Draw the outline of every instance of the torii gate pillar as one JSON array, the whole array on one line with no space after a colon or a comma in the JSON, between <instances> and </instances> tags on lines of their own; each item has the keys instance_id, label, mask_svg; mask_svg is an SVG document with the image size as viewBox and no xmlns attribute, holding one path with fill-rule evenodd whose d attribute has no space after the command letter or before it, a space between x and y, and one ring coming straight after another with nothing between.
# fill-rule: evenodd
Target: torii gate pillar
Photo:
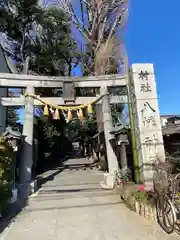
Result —
<instances>
[{"instance_id":1,"label":"torii gate pillar","mask_svg":"<svg viewBox=\"0 0 180 240\"><path fill-rule=\"evenodd\" d=\"M32 97L26 97L25 100L24 119L23 132L24 142L23 144L20 162L20 190L24 197L28 197L28 196L30 192L30 187L32 175L33 154L33 139L34 119L34 106L33 108L34 101ZM29 85L26 89L26 93L30 94L34 94L34 87Z\"/></svg>"},{"instance_id":2,"label":"torii gate pillar","mask_svg":"<svg viewBox=\"0 0 180 240\"><path fill-rule=\"evenodd\" d=\"M104 132L106 147L107 158L108 164L108 173L104 175L104 181L100 183L102 188L111 189L114 187L114 177L115 173L119 168L117 158L115 153L111 144L113 139L113 135L109 132L111 132L113 128L112 117L111 112L109 99L107 87L101 87L101 94L105 95L104 96L102 99L102 114L103 118Z\"/></svg>"}]
</instances>

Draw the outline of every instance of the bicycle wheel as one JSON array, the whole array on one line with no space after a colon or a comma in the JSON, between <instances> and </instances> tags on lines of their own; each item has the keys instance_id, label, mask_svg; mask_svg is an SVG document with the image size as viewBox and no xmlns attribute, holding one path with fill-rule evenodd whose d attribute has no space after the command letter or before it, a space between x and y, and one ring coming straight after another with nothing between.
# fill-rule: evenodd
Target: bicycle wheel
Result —
<instances>
[{"instance_id":1,"label":"bicycle wheel","mask_svg":"<svg viewBox=\"0 0 180 240\"><path fill-rule=\"evenodd\" d=\"M170 234L174 231L175 227L176 219L176 214L175 209L170 199L166 197L162 196L159 196L156 203L157 214L157 218L158 222L163 229L166 233Z\"/></svg>"}]
</instances>

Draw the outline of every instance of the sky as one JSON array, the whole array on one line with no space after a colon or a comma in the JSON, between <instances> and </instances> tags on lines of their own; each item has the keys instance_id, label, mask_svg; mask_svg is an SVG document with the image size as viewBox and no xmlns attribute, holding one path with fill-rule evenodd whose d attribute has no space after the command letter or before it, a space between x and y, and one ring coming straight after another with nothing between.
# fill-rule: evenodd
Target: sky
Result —
<instances>
[{"instance_id":1,"label":"sky","mask_svg":"<svg viewBox=\"0 0 180 240\"><path fill-rule=\"evenodd\" d=\"M172 0L172 2L161 0L130 0L129 17L125 32L125 39L124 41L127 49L130 66L133 63L154 63L156 82L157 86L160 114L180 114L180 78L179 74L180 66L180 31L179 27L180 19L180 0ZM21 109L20 114L20 118L23 119L23 112ZM73 75L79 74L79 71L74 71Z\"/></svg>"},{"instance_id":2,"label":"sky","mask_svg":"<svg viewBox=\"0 0 180 240\"><path fill-rule=\"evenodd\" d=\"M165 1L163 0L131 0L129 17L126 31L125 42L130 63L154 63L156 81L159 101L160 114L180 114L180 38L180 0Z\"/></svg>"}]
</instances>

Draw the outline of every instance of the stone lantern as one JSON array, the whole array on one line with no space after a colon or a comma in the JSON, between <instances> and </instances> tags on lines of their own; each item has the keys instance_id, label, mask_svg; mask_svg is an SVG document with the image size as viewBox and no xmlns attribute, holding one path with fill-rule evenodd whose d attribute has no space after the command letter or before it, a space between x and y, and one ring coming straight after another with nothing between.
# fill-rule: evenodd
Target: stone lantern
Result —
<instances>
[{"instance_id":1,"label":"stone lantern","mask_svg":"<svg viewBox=\"0 0 180 240\"><path fill-rule=\"evenodd\" d=\"M7 127L5 131L2 136L3 136L4 139L8 142L9 146L11 146L14 152L17 152L21 143L21 136L22 136L18 129L10 127Z\"/></svg>"},{"instance_id":2,"label":"stone lantern","mask_svg":"<svg viewBox=\"0 0 180 240\"><path fill-rule=\"evenodd\" d=\"M15 187L16 175L16 161L17 153L21 144L22 135L21 134L18 129L10 127L7 127L5 131L2 135L5 141L7 141L10 147L12 147L13 151L14 151L16 156L14 160L13 161L12 167L13 171L13 181L12 198L10 199L10 203L13 203L17 201L17 188Z\"/></svg>"},{"instance_id":3,"label":"stone lantern","mask_svg":"<svg viewBox=\"0 0 180 240\"><path fill-rule=\"evenodd\" d=\"M127 126L123 126L115 128L111 131L111 135L112 134L115 136L116 140L116 146L117 146L119 150L120 158L121 168L123 169L128 168L127 155L126 149L126 145L130 144L129 143L128 135L129 127Z\"/></svg>"}]
</instances>

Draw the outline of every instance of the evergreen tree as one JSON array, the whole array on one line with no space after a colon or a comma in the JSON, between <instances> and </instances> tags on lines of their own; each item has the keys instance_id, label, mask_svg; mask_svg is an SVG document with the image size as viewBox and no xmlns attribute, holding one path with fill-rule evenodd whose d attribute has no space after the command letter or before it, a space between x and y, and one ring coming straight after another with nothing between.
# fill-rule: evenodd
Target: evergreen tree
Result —
<instances>
[{"instance_id":1,"label":"evergreen tree","mask_svg":"<svg viewBox=\"0 0 180 240\"><path fill-rule=\"evenodd\" d=\"M61 9L53 7L46 9L42 9L38 4L38 0L9 0L0 2L0 31L4 33L10 39L9 43L13 43L13 47L11 53L11 58L16 61L16 67L19 73L21 72L39 75L57 76L62 75L71 75L72 70L78 63L80 57L76 50L76 43L73 38L71 32L71 28L68 15ZM66 124L62 116L60 121L53 121L53 119L42 118L36 126L35 134L38 137L41 144L41 154L40 159L51 159L58 148L65 142L65 138L63 134L63 129ZM37 89L41 96L54 95L59 94L59 91L53 91L50 89L45 88L43 89ZM11 117L13 112L11 111Z\"/></svg>"},{"instance_id":2,"label":"evergreen tree","mask_svg":"<svg viewBox=\"0 0 180 240\"><path fill-rule=\"evenodd\" d=\"M32 59L31 66L32 70L39 74L55 76L70 76L74 67L76 67L79 62L80 58L80 54L77 52L77 48L76 43L72 36L70 22L67 14L62 11L62 10L55 7L51 7L44 10L44 11L37 33L35 41L36 43L33 49L34 55Z\"/></svg>"}]
</instances>

